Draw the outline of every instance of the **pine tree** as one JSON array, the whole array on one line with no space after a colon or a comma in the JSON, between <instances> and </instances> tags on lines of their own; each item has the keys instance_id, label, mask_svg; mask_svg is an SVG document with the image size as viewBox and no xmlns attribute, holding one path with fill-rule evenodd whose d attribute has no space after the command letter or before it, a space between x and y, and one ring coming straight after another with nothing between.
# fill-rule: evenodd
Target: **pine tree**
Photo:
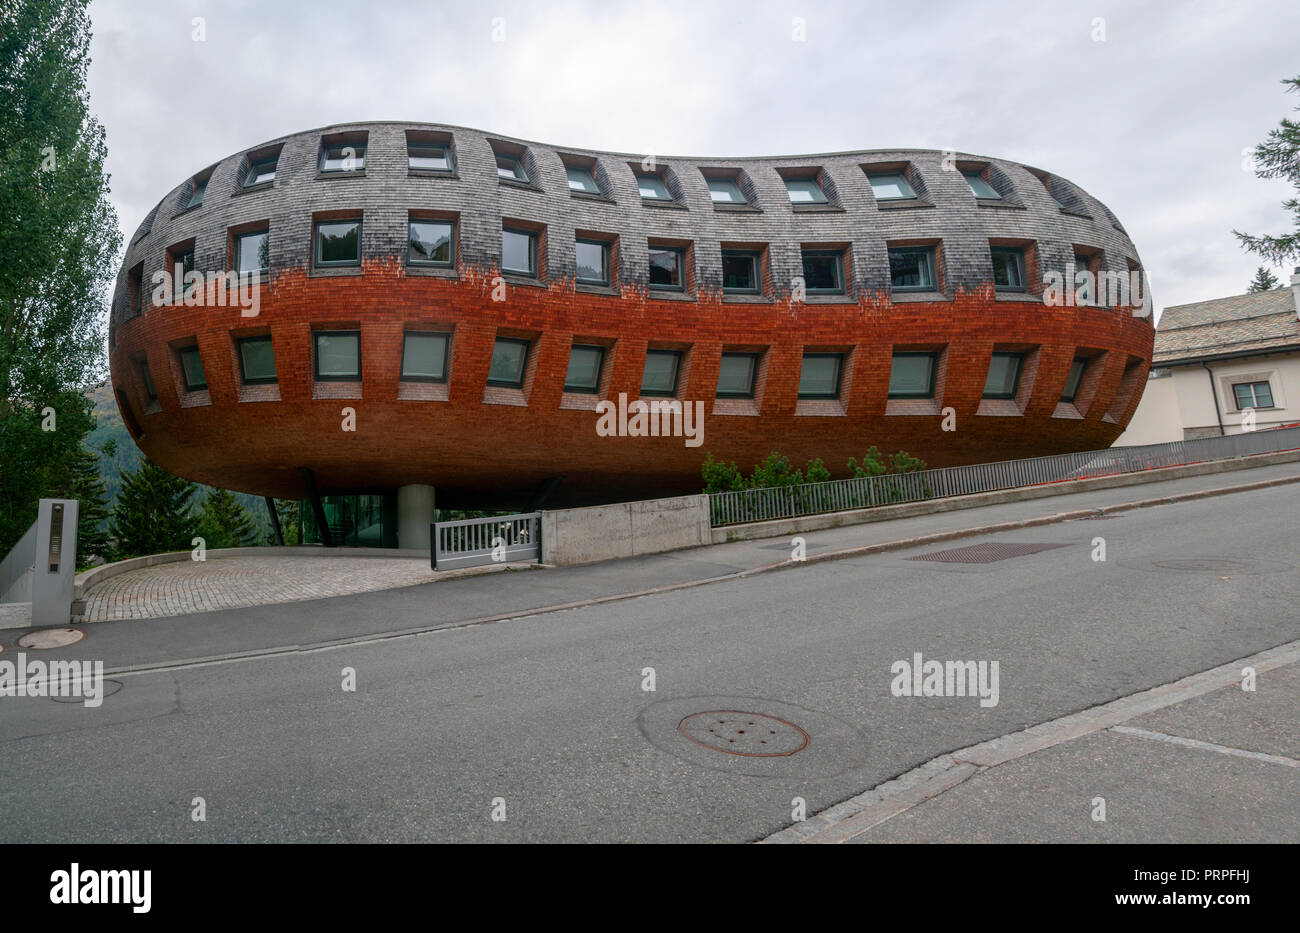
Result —
<instances>
[{"instance_id":1,"label":"pine tree","mask_svg":"<svg viewBox=\"0 0 1300 933\"><path fill-rule=\"evenodd\" d=\"M1277 277L1266 267L1259 266L1248 288L1248 293L1256 293L1270 290L1278 288L1280 283Z\"/></svg>"},{"instance_id":2,"label":"pine tree","mask_svg":"<svg viewBox=\"0 0 1300 933\"><path fill-rule=\"evenodd\" d=\"M281 526L285 546L293 546L299 544L298 533L300 502L295 499L275 499L276 508ZM278 545L273 526L267 537L267 544L272 545Z\"/></svg>"},{"instance_id":3,"label":"pine tree","mask_svg":"<svg viewBox=\"0 0 1300 933\"><path fill-rule=\"evenodd\" d=\"M76 455L72 465L70 486L68 497L79 500L77 562L79 568L89 566L91 558L96 557L108 560L109 550L108 521L110 517L107 488L101 474L98 455L90 448L83 446Z\"/></svg>"},{"instance_id":4,"label":"pine tree","mask_svg":"<svg viewBox=\"0 0 1300 933\"><path fill-rule=\"evenodd\" d=\"M1269 132L1265 141L1256 146L1253 153L1256 166L1255 175L1264 179L1284 178L1300 193L1300 121L1283 118L1277 128ZM1234 230L1234 234L1246 250L1255 253L1273 265L1286 265L1289 259L1300 258L1300 197L1292 197L1282 202L1282 206L1291 213L1294 229L1289 233L1273 236L1251 236ZM1300 91L1300 76L1281 81L1288 92Z\"/></svg>"},{"instance_id":5,"label":"pine tree","mask_svg":"<svg viewBox=\"0 0 1300 933\"><path fill-rule=\"evenodd\" d=\"M257 533L251 513L228 491L223 489L213 489L202 503L198 534L203 537L207 548L249 547L257 545Z\"/></svg>"},{"instance_id":6,"label":"pine tree","mask_svg":"<svg viewBox=\"0 0 1300 933\"><path fill-rule=\"evenodd\" d=\"M114 559L188 549L197 528L191 506L191 500L197 488L195 484L170 474L146 458L142 458L139 468L134 471L124 471L121 477L122 485L115 507L111 529L115 542L113 546Z\"/></svg>"}]
</instances>

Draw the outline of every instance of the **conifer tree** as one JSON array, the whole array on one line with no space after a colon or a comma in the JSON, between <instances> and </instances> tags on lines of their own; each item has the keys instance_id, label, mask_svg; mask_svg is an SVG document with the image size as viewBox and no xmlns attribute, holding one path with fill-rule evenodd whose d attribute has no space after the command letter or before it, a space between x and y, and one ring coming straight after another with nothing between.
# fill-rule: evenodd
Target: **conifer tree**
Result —
<instances>
[{"instance_id":1,"label":"conifer tree","mask_svg":"<svg viewBox=\"0 0 1300 933\"><path fill-rule=\"evenodd\" d=\"M197 489L195 484L167 472L147 458L142 458L139 469L122 473L122 486L115 506L111 529L114 559L188 549L198 529L190 503Z\"/></svg>"}]
</instances>

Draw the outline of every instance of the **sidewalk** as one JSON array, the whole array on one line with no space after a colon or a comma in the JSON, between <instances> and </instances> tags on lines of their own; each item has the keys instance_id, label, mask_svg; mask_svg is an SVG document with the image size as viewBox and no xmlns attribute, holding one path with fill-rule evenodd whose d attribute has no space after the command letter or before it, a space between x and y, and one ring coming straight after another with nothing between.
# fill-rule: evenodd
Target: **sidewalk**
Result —
<instances>
[{"instance_id":1,"label":"sidewalk","mask_svg":"<svg viewBox=\"0 0 1300 933\"><path fill-rule=\"evenodd\" d=\"M944 756L764 840L769 843L979 843L986 842L1257 843L1300 842L1300 656L1299 641L1250 658ZM1242 668L1249 666L1258 671L1253 692L1242 689Z\"/></svg>"}]
</instances>

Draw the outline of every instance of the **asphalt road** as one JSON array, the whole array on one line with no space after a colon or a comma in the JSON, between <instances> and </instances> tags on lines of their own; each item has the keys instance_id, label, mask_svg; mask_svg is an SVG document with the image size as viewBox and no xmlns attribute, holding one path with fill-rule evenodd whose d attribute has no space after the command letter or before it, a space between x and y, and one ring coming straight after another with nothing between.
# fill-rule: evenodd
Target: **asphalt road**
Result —
<instances>
[{"instance_id":1,"label":"asphalt road","mask_svg":"<svg viewBox=\"0 0 1300 933\"><path fill-rule=\"evenodd\" d=\"M121 689L96 709L48 699L0 698L0 839L7 842L269 841L746 841L787 826L796 796L813 813L941 754L1300 638L1296 489L1284 486L931 546L923 554L989 541L1065 545L984 565L920 562L907 551L803 567L604 605L323 650L120 676ZM717 752L683 736L676 726L691 713L719 710L760 714L800 728L810 737L806 749L785 757L745 757ZM918 652L928 659L999 661L999 703L983 708L976 697L895 697L890 666ZM360 611L395 617L413 609L391 593L348 598ZM320 603L274 606L276 612L310 617ZM344 667L356 670L356 692L341 689ZM1192 560L1239 561L1233 567L1167 563ZM1105 537L1106 561L1092 560L1096 537ZM768 733L779 744L795 735L779 725ZM206 822L190 818L198 796L206 806ZM504 799L504 821L492 820L495 798ZM644 691L645 668L654 668L655 691Z\"/></svg>"}]
</instances>

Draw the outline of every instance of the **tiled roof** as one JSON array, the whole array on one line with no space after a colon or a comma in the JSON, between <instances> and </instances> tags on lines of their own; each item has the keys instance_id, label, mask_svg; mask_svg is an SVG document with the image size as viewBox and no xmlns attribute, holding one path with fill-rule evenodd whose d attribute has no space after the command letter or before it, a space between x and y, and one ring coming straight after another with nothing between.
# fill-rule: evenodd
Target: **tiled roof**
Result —
<instances>
[{"instance_id":1,"label":"tiled roof","mask_svg":"<svg viewBox=\"0 0 1300 933\"><path fill-rule=\"evenodd\" d=\"M1297 314L1296 298L1290 286L1263 292L1241 295L1165 308L1159 321L1155 342L1153 364L1158 364L1218 355L1253 352L1273 348L1300 347L1300 319Z\"/></svg>"}]
</instances>

